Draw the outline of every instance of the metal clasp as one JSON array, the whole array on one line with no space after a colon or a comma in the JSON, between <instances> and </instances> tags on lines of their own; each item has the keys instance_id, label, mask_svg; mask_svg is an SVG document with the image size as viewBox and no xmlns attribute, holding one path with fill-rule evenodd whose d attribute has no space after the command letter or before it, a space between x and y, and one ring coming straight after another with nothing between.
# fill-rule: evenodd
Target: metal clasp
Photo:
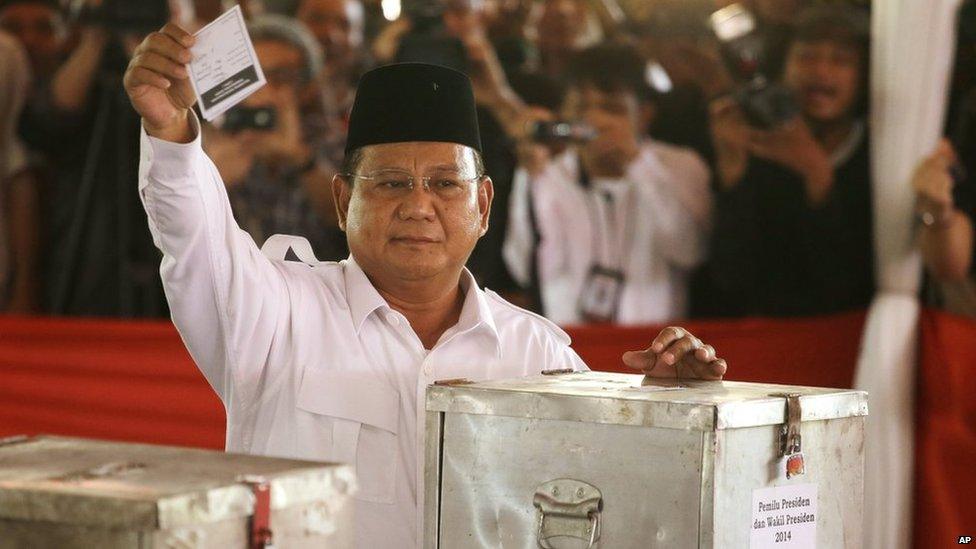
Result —
<instances>
[{"instance_id":1,"label":"metal clasp","mask_svg":"<svg viewBox=\"0 0 976 549\"><path fill-rule=\"evenodd\" d=\"M602 494L598 488L585 482L572 479L554 479L540 485L534 494L533 505L538 509L537 530L537 545L544 549L552 549L548 539L562 536L588 540L588 549L592 549L600 539L601 531Z\"/></svg>"},{"instance_id":2,"label":"metal clasp","mask_svg":"<svg viewBox=\"0 0 976 549\"><path fill-rule=\"evenodd\" d=\"M780 456L786 456L798 453L802 451L801 445L802 441L800 431L801 416L800 393L787 393L789 394L775 395L786 398L786 405L785 422L781 429Z\"/></svg>"}]
</instances>

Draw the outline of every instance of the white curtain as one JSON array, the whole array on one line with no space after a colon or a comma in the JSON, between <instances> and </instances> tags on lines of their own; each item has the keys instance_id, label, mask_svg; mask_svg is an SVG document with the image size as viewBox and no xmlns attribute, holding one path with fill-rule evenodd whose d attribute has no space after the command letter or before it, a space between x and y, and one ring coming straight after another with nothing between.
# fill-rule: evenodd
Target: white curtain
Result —
<instances>
[{"instance_id":1,"label":"white curtain","mask_svg":"<svg viewBox=\"0 0 976 549\"><path fill-rule=\"evenodd\" d=\"M954 51L955 17L959 0L874 0L872 14L871 122L877 293L868 315L854 386L870 392L866 440L865 500L865 549L899 549L910 547L913 473L914 389L919 303L917 298L921 266L913 240L913 194L909 184L912 171L919 160L933 150L941 134L945 112L948 79Z\"/></svg>"}]
</instances>

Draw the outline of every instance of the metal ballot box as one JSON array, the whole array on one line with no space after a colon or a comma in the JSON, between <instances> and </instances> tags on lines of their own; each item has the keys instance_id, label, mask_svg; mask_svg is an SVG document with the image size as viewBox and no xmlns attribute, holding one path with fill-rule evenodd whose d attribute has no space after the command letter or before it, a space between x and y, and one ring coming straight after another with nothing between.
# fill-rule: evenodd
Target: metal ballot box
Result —
<instances>
[{"instance_id":1,"label":"metal ballot box","mask_svg":"<svg viewBox=\"0 0 976 549\"><path fill-rule=\"evenodd\" d=\"M215 451L57 437L15 437L0 441L0 548L62 549L249 548L274 546L288 548L351 548L353 544L352 503L350 496L355 487L355 474L348 466L230 454Z\"/></svg>"},{"instance_id":2,"label":"metal ballot box","mask_svg":"<svg viewBox=\"0 0 976 549\"><path fill-rule=\"evenodd\" d=\"M860 391L716 381L652 381L642 376L593 372L560 373L472 384L460 379L429 387L427 394L424 547L444 549L469 548L601 547L614 549L659 547L742 548L859 548L861 544L866 393Z\"/></svg>"}]
</instances>

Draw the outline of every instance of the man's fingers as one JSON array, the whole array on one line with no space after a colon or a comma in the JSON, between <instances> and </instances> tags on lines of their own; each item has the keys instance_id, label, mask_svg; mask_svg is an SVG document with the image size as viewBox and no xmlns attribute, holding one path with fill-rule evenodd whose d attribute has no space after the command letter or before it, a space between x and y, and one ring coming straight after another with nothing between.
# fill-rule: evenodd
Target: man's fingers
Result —
<instances>
[{"instance_id":1,"label":"man's fingers","mask_svg":"<svg viewBox=\"0 0 976 549\"><path fill-rule=\"evenodd\" d=\"M650 349L654 352L660 354L663 350L669 346L675 341L683 337L687 334L687 331L680 327L673 327L668 327L661 331L652 343Z\"/></svg>"},{"instance_id":2,"label":"man's fingers","mask_svg":"<svg viewBox=\"0 0 976 549\"><path fill-rule=\"evenodd\" d=\"M143 67L153 71L174 80L182 80L188 78L188 72L184 65L175 62L170 59L152 51L144 51L134 58L132 62L134 67Z\"/></svg>"},{"instance_id":3,"label":"man's fingers","mask_svg":"<svg viewBox=\"0 0 976 549\"><path fill-rule=\"evenodd\" d=\"M171 98L174 104L181 108L191 108L196 101L196 97L189 80L174 81L174 85L168 90Z\"/></svg>"},{"instance_id":4,"label":"man's fingers","mask_svg":"<svg viewBox=\"0 0 976 549\"><path fill-rule=\"evenodd\" d=\"M171 84L170 80L160 74L141 66L136 66L129 69L125 75L124 84L127 88L132 89L142 86L150 86L163 89L168 89Z\"/></svg>"},{"instance_id":5,"label":"man's fingers","mask_svg":"<svg viewBox=\"0 0 976 549\"><path fill-rule=\"evenodd\" d=\"M694 355L697 360L703 363L707 363L715 360L715 353L714 348L710 345L704 345L696 350Z\"/></svg>"},{"instance_id":6,"label":"man's fingers","mask_svg":"<svg viewBox=\"0 0 976 549\"><path fill-rule=\"evenodd\" d=\"M684 360L689 353L693 353L702 346L701 340L688 333L685 336L677 340L667 347L659 355L658 361L663 363L668 366L673 366Z\"/></svg>"},{"instance_id":7,"label":"man's fingers","mask_svg":"<svg viewBox=\"0 0 976 549\"><path fill-rule=\"evenodd\" d=\"M727 365L724 359L715 359L715 360L705 363L694 361L692 367L695 372L695 377L706 380L714 380L721 379L727 370Z\"/></svg>"},{"instance_id":8,"label":"man's fingers","mask_svg":"<svg viewBox=\"0 0 976 549\"><path fill-rule=\"evenodd\" d=\"M158 32L149 35L140 46L141 50L136 50L136 54L146 51L152 51L165 56L176 62L183 64L189 63L192 58L192 54L189 48L171 36Z\"/></svg>"},{"instance_id":9,"label":"man's fingers","mask_svg":"<svg viewBox=\"0 0 976 549\"><path fill-rule=\"evenodd\" d=\"M167 23L159 32L172 38L187 47L192 46L195 42L195 38L189 33L177 25L172 23Z\"/></svg>"},{"instance_id":10,"label":"man's fingers","mask_svg":"<svg viewBox=\"0 0 976 549\"><path fill-rule=\"evenodd\" d=\"M631 368L646 371L652 369L656 360L656 355L652 352L648 350L643 351L628 351L623 354L622 359L625 365Z\"/></svg>"}]
</instances>

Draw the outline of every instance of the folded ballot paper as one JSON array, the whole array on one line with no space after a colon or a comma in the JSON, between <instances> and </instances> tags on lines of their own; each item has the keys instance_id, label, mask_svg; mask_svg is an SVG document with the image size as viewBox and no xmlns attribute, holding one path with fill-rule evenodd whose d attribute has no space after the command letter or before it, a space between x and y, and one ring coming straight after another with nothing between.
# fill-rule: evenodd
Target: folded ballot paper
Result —
<instances>
[{"instance_id":1,"label":"folded ballot paper","mask_svg":"<svg viewBox=\"0 0 976 549\"><path fill-rule=\"evenodd\" d=\"M196 44L190 49L194 57L188 66L190 79L203 117L209 122L237 104L265 84L265 78L246 27L243 15L239 6L235 6L196 33Z\"/></svg>"}]
</instances>

